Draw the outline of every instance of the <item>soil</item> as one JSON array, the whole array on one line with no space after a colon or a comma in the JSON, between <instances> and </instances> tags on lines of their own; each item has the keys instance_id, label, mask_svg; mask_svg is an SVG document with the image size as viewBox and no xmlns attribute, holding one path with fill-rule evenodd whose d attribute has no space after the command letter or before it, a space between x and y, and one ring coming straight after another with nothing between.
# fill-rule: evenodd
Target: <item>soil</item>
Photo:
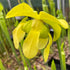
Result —
<instances>
[{"instance_id":1,"label":"soil","mask_svg":"<svg viewBox=\"0 0 70 70\"><path fill-rule=\"evenodd\" d=\"M57 44L56 43L53 43L52 47L51 47L50 54L47 63L44 63L43 56L42 55L40 55L30 61L31 63L31 67L34 68L34 66L36 66L37 70L51 70L51 61L52 61L52 59L54 59L54 61L56 62L55 64L56 64L56 67L58 67L59 68L60 64L59 64L59 61L60 59L59 59L59 54L58 54ZM22 64L18 65L17 61L16 60L15 56L13 54L10 54L10 57L7 57L7 55L5 54L4 57L2 58L2 61L4 65L7 70L21 70L21 69L24 70L24 66L23 66L23 63L21 62L21 59L19 55L19 52L17 50L16 53L17 53L18 57L20 59L20 62ZM70 52L69 52L69 44L68 44L67 38L65 38L65 47L64 47L64 50L65 50L65 55L66 55L66 64L67 64L67 66L70 66ZM49 63L47 64L47 63ZM48 66L48 65L50 65ZM58 70L58 69L57 69ZM60 69L59 70L60 70Z\"/></svg>"}]
</instances>

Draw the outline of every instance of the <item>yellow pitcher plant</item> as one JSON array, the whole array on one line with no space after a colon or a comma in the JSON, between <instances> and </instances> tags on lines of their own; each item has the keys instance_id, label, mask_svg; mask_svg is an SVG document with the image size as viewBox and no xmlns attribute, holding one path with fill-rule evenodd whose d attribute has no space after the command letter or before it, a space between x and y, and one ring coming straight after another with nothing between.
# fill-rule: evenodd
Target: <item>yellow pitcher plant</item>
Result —
<instances>
[{"instance_id":1,"label":"yellow pitcher plant","mask_svg":"<svg viewBox=\"0 0 70 70\"><path fill-rule=\"evenodd\" d=\"M18 49L19 47L19 43L22 42L20 41L24 39L23 45L22 48L23 48L23 52L25 56L26 57L30 59L36 56L38 52L38 50L43 49L44 49L44 54L43 52L44 57L44 61L46 62L48 58L51 44L52 44L52 41L56 41L60 36L61 32L61 26L66 29L68 28L68 25L66 21L62 19L59 19L59 20L55 17L43 11L40 11L39 15L36 10L35 12L29 5L25 3L22 3L18 5L11 9L8 13L6 17L7 18L9 18L19 16L27 16L33 18L32 20L27 20L24 22L25 21L21 21L17 27L13 30L13 37L15 48ZM48 26L46 24L50 25L53 29L54 31L54 35L53 39L52 39ZM25 35L27 32L27 36L24 40Z\"/></svg>"}]
</instances>

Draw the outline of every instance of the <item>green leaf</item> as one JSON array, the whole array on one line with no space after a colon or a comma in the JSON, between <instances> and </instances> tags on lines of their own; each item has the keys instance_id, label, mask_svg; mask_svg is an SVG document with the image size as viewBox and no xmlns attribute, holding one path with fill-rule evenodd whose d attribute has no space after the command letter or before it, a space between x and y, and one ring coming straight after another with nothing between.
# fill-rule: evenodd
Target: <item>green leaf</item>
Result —
<instances>
[{"instance_id":1,"label":"green leaf","mask_svg":"<svg viewBox=\"0 0 70 70\"><path fill-rule=\"evenodd\" d=\"M17 57L17 55L12 42L10 38L9 31L8 33L7 25L6 25L4 17L2 12L0 12L0 18L1 16L0 22L0 26L5 36L8 41L10 46L11 46L11 48L15 55L18 62L19 64L19 61Z\"/></svg>"},{"instance_id":2,"label":"green leaf","mask_svg":"<svg viewBox=\"0 0 70 70\"><path fill-rule=\"evenodd\" d=\"M69 53L70 51L70 26L69 24L68 32L68 36L69 48Z\"/></svg>"},{"instance_id":3,"label":"green leaf","mask_svg":"<svg viewBox=\"0 0 70 70\"><path fill-rule=\"evenodd\" d=\"M63 48L64 46L64 41L61 45L61 54L62 62L63 70L66 70L66 64L65 53Z\"/></svg>"},{"instance_id":4,"label":"green leaf","mask_svg":"<svg viewBox=\"0 0 70 70\"><path fill-rule=\"evenodd\" d=\"M3 65L1 59L0 60L0 69L2 70L6 70Z\"/></svg>"},{"instance_id":5,"label":"green leaf","mask_svg":"<svg viewBox=\"0 0 70 70\"><path fill-rule=\"evenodd\" d=\"M2 11L3 10L3 6L0 2L0 11Z\"/></svg>"},{"instance_id":6,"label":"green leaf","mask_svg":"<svg viewBox=\"0 0 70 70\"><path fill-rule=\"evenodd\" d=\"M51 66L51 70L56 70L56 67L53 59Z\"/></svg>"}]
</instances>

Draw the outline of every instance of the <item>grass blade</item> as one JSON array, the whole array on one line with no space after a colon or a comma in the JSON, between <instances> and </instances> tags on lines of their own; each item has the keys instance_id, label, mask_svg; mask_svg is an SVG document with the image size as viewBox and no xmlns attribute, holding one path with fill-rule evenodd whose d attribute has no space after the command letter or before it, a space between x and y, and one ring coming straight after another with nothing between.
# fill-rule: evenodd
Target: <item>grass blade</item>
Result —
<instances>
[{"instance_id":1,"label":"grass blade","mask_svg":"<svg viewBox=\"0 0 70 70\"><path fill-rule=\"evenodd\" d=\"M19 64L19 60L18 60L16 52L12 42L10 38L8 30L5 22L5 18L4 18L2 10L0 12L0 26L4 34L10 45L12 50L15 55L16 58ZM1 5L0 5L0 6L4 7Z\"/></svg>"},{"instance_id":2,"label":"grass blade","mask_svg":"<svg viewBox=\"0 0 70 70\"><path fill-rule=\"evenodd\" d=\"M64 46L64 41L61 45L61 52L62 60L62 64L64 69L62 70L66 70L66 64L65 61L66 63L65 58L65 53L63 48Z\"/></svg>"},{"instance_id":3,"label":"grass blade","mask_svg":"<svg viewBox=\"0 0 70 70\"><path fill-rule=\"evenodd\" d=\"M53 59L51 66L51 70L56 70L56 67Z\"/></svg>"},{"instance_id":4,"label":"grass blade","mask_svg":"<svg viewBox=\"0 0 70 70\"><path fill-rule=\"evenodd\" d=\"M0 69L2 70L6 70L3 65L1 59L0 60Z\"/></svg>"},{"instance_id":5,"label":"grass blade","mask_svg":"<svg viewBox=\"0 0 70 70\"><path fill-rule=\"evenodd\" d=\"M70 51L70 26L69 24L68 32L68 36L69 48L69 53Z\"/></svg>"}]
</instances>

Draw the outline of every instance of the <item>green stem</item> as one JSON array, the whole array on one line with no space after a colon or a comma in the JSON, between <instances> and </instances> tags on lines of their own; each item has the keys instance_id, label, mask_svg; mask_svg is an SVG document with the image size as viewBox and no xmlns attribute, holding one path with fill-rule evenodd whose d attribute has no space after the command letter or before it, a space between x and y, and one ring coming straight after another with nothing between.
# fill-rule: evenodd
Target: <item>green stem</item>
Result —
<instances>
[{"instance_id":1,"label":"green stem","mask_svg":"<svg viewBox=\"0 0 70 70\"><path fill-rule=\"evenodd\" d=\"M21 48L20 46L19 48L20 53L24 66L25 68L26 66L27 70L28 70L27 64L26 64L27 62L30 69L31 70L32 70L30 60L25 57L24 56L22 52ZM23 45L23 39L21 42L21 47Z\"/></svg>"},{"instance_id":2,"label":"green stem","mask_svg":"<svg viewBox=\"0 0 70 70\"><path fill-rule=\"evenodd\" d=\"M70 0L69 1L69 21L70 19Z\"/></svg>"},{"instance_id":3,"label":"green stem","mask_svg":"<svg viewBox=\"0 0 70 70\"><path fill-rule=\"evenodd\" d=\"M26 60L30 69L31 70L32 70L30 60L26 58Z\"/></svg>"},{"instance_id":4,"label":"green stem","mask_svg":"<svg viewBox=\"0 0 70 70\"><path fill-rule=\"evenodd\" d=\"M49 12L48 7L48 5L46 5L46 0L42 0L42 5L43 11L48 12Z\"/></svg>"},{"instance_id":5,"label":"green stem","mask_svg":"<svg viewBox=\"0 0 70 70\"><path fill-rule=\"evenodd\" d=\"M25 58L22 52L21 47L19 47L19 50L21 58L23 62L24 68L24 70L28 70L27 64L26 63Z\"/></svg>"},{"instance_id":6,"label":"green stem","mask_svg":"<svg viewBox=\"0 0 70 70\"><path fill-rule=\"evenodd\" d=\"M7 27L6 23L5 22L4 15L3 17L3 12L0 12L2 18L0 20L0 26L4 34L10 45L12 50L15 55L16 58L19 64L19 60L16 53L15 49L11 40L10 37Z\"/></svg>"},{"instance_id":7,"label":"green stem","mask_svg":"<svg viewBox=\"0 0 70 70\"><path fill-rule=\"evenodd\" d=\"M68 35L69 47L69 53L70 51L70 20L69 22L69 26L68 31ZM69 12L70 10L70 0L69 1ZM69 20L70 18L70 11L69 13Z\"/></svg>"},{"instance_id":8,"label":"green stem","mask_svg":"<svg viewBox=\"0 0 70 70\"><path fill-rule=\"evenodd\" d=\"M0 55L2 58L3 54L3 48L1 42L0 44Z\"/></svg>"},{"instance_id":9,"label":"green stem","mask_svg":"<svg viewBox=\"0 0 70 70\"><path fill-rule=\"evenodd\" d=\"M55 4L53 0L48 0L50 8L50 13L54 16L56 16L55 11Z\"/></svg>"},{"instance_id":10,"label":"green stem","mask_svg":"<svg viewBox=\"0 0 70 70\"><path fill-rule=\"evenodd\" d=\"M61 0L59 0L60 4L59 3L60 7L60 11L61 9Z\"/></svg>"},{"instance_id":11,"label":"green stem","mask_svg":"<svg viewBox=\"0 0 70 70\"><path fill-rule=\"evenodd\" d=\"M1 35L2 32L0 27L0 41L2 44L7 54L7 56L9 56L7 48L6 49L5 45L3 41L2 34Z\"/></svg>"},{"instance_id":12,"label":"green stem","mask_svg":"<svg viewBox=\"0 0 70 70\"><path fill-rule=\"evenodd\" d=\"M68 35L69 47L69 53L70 51L70 24L68 30Z\"/></svg>"},{"instance_id":13,"label":"green stem","mask_svg":"<svg viewBox=\"0 0 70 70\"><path fill-rule=\"evenodd\" d=\"M66 70L66 66L65 55L64 51L61 52L62 60L63 70Z\"/></svg>"},{"instance_id":14,"label":"green stem","mask_svg":"<svg viewBox=\"0 0 70 70\"><path fill-rule=\"evenodd\" d=\"M0 40L7 54L8 57L9 55L7 49L5 46L5 45L2 38L1 37L0 35Z\"/></svg>"},{"instance_id":15,"label":"green stem","mask_svg":"<svg viewBox=\"0 0 70 70\"><path fill-rule=\"evenodd\" d=\"M64 47L64 41L61 45L61 52L62 60L62 64L64 69L62 70L66 70L66 65L65 54L63 47Z\"/></svg>"},{"instance_id":16,"label":"green stem","mask_svg":"<svg viewBox=\"0 0 70 70\"><path fill-rule=\"evenodd\" d=\"M61 44L60 45L61 41L60 43L61 39L60 38L56 41L57 43L58 51L60 60L61 70L63 70L64 69L62 63L61 51L61 46L60 48Z\"/></svg>"}]
</instances>

